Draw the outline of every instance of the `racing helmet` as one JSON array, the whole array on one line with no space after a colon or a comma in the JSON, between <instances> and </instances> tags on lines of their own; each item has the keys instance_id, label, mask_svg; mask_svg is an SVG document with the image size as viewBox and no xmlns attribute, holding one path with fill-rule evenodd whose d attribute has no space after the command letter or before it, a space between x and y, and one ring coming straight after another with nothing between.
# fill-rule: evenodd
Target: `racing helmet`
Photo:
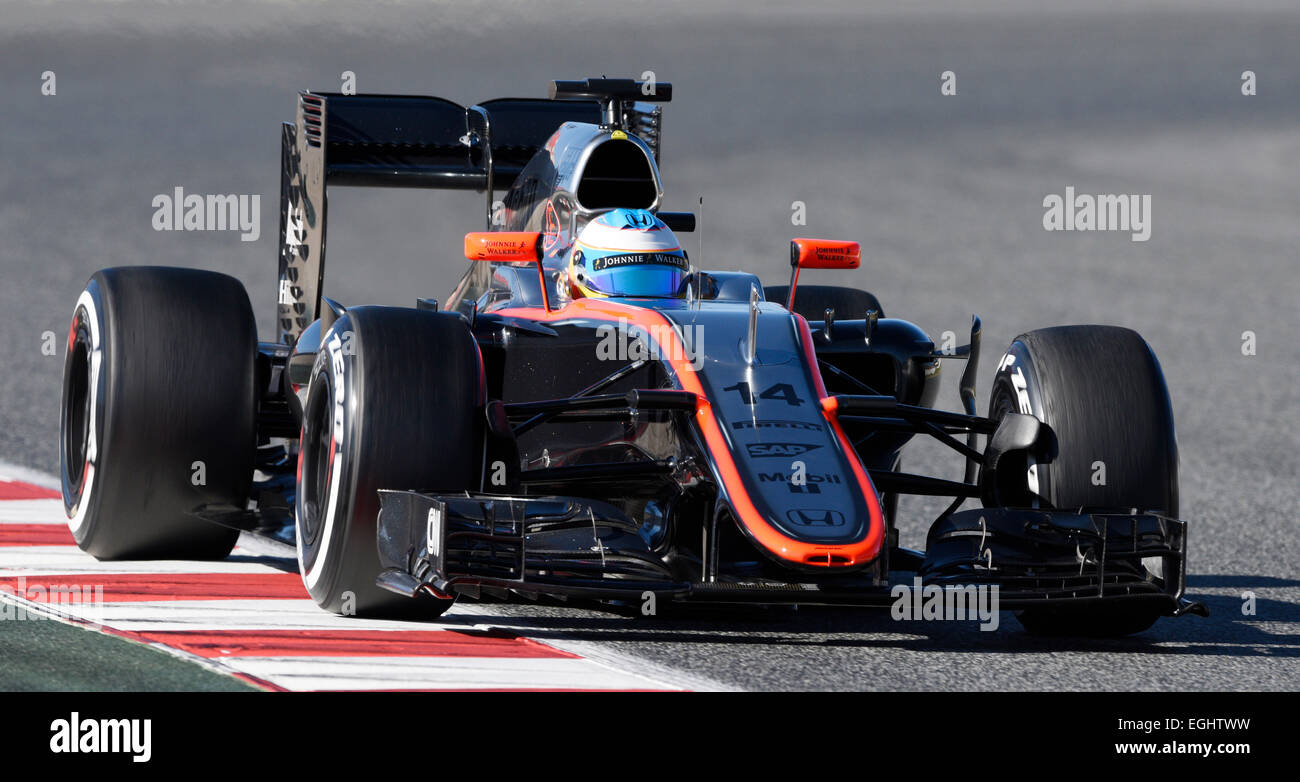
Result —
<instances>
[{"instance_id":1,"label":"racing helmet","mask_svg":"<svg viewBox=\"0 0 1300 782\"><path fill-rule=\"evenodd\" d=\"M580 232L570 252L568 268L569 292L574 297L677 297L682 289L682 283L689 273L689 260L672 231L656 216L646 209L620 209L609 211L590 221Z\"/></svg>"}]
</instances>

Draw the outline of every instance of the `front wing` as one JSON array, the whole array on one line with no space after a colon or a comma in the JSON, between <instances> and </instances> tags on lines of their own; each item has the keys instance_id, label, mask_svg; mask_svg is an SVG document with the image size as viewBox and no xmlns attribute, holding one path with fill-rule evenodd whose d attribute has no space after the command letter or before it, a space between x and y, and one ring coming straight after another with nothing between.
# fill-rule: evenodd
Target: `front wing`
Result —
<instances>
[{"instance_id":1,"label":"front wing","mask_svg":"<svg viewBox=\"0 0 1300 782\"><path fill-rule=\"evenodd\" d=\"M1154 514L1078 514L1044 510L980 508L945 515L931 528L926 553L896 549L888 583L871 578L870 571L821 577L791 570L789 582L731 578L723 571L711 582L679 580L636 533L636 525L605 503L570 497L521 497L470 494L440 495L406 491L382 491L377 546L383 570L377 583L385 589L413 597L425 591L445 598L461 594L476 598L546 597L636 602L652 594L657 602L888 607L896 601L898 584L953 589L996 585L1001 609L1115 603L1145 603L1169 616L1205 612L1205 608L1184 598L1187 523Z\"/></svg>"}]
</instances>

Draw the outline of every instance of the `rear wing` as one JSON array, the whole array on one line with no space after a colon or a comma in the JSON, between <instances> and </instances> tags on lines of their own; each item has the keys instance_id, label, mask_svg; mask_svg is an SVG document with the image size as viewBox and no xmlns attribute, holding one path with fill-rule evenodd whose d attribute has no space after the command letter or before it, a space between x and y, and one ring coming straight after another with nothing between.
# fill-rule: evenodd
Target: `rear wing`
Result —
<instances>
[{"instance_id":1,"label":"rear wing","mask_svg":"<svg viewBox=\"0 0 1300 782\"><path fill-rule=\"evenodd\" d=\"M467 107L432 96L350 95L304 91L299 93L297 120L281 124L280 236L277 341L292 345L304 329L319 316L327 222L327 190L329 186L400 187L464 190L486 193L487 226L491 227L493 191L508 189L525 166L565 122L603 123L608 103L561 91L558 99L502 98ZM659 159L661 109L649 103L626 101L618 104L622 124L642 138Z\"/></svg>"}]
</instances>

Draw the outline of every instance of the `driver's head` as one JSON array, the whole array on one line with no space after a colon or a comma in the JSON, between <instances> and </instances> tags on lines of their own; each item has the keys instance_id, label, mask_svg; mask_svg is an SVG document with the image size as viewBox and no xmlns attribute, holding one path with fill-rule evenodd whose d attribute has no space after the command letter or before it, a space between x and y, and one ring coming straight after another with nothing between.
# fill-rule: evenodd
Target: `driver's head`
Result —
<instances>
[{"instance_id":1,"label":"driver's head","mask_svg":"<svg viewBox=\"0 0 1300 782\"><path fill-rule=\"evenodd\" d=\"M676 297L689 270L689 260L672 232L654 213L640 209L614 209L590 221L581 231L571 251L568 270L570 291L573 297Z\"/></svg>"}]
</instances>

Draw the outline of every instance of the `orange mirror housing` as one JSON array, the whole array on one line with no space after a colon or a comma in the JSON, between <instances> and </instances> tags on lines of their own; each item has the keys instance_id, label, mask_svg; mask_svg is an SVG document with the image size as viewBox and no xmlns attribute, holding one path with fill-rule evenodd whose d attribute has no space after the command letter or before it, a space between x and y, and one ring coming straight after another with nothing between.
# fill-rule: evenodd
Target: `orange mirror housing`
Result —
<instances>
[{"instance_id":1,"label":"orange mirror housing","mask_svg":"<svg viewBox=\"0 0 1300 782\"><path fill-rule=\"evenodd\" d=\"M537 262L540 258L540 232L470 232L465 235L464 252L467 259L473 261L521 262Z\"/></svg>"},{"instance_id":2,"label":"orange mirror housing","mask_svg":"<svg viewBox=\"0 0 1300 782\"><path fill-rule=\"evenodd\" d=\"M860 265L860 246L858 242L802 238L797 238L791 241L791 266L797 269L805 268L822 269L857 269Z\"/></svg>"}]
</instances>

